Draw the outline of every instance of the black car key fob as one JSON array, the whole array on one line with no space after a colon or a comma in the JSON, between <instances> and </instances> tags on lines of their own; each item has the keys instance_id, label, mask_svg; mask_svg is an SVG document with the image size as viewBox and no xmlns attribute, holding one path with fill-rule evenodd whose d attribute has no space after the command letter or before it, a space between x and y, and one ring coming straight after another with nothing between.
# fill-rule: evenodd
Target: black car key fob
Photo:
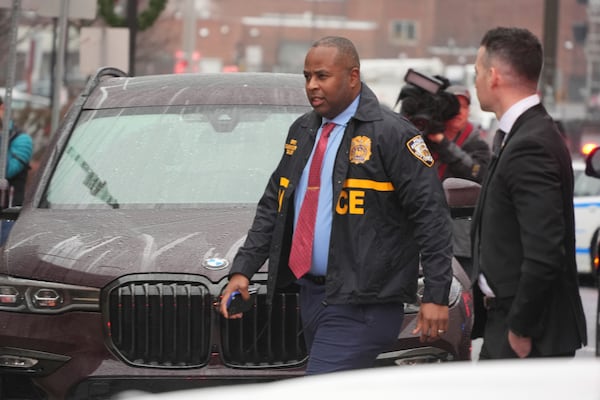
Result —
<instances>
[{"instance_id":1,"label":"black car key fob","mask_svg":"<svg viewBox=\"0 0 600 400\"><path fill-rule=\"evenodd\" d=\"M258 290L258 286L254 286L247 288L251 298L245 301L239 291L234 291L231 295L227 301L227 309L229 314L232 315L246 312L252 309L256 301L256 294Z\"/></svg>"}]
</instances>

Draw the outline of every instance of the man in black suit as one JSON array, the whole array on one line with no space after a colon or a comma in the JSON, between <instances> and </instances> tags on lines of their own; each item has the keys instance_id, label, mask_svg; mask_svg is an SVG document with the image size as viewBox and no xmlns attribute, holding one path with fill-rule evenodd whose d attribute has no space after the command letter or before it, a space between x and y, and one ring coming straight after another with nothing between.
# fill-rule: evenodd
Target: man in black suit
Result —
<instances>
[{"instance_id":1,"label":"man in black suit","mask_svg":"<svg viewBox=\"0 0 600 400\"><path fill-rule=\"evenodd\" d=\"M540 41L526 29L500 27L488 31L482 39L475 64L477 93L482 109L496 113L501 133L496 135L491 164L481 192L474 218L472 234L474 269L473 281L477 280L483 296L485 315L476 314L476 320L486 318L480 359L569 356L587 342L585 318L579 292L575 257L573 190L573 175L570 154L553 121L541 103L536 89L542 66L543 54Z\"/></svg>"}]
</instances>

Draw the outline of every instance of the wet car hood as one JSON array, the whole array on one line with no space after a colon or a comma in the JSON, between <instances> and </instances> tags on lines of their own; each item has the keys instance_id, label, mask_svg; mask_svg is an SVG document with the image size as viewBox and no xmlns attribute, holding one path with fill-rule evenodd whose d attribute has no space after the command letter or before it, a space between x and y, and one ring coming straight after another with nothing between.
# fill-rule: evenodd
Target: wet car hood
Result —
<instances>
[{"instance_id":1,"label":"wet car hood","mask_svg":"<svg viewBox=\"0 0 600 400\"><path fill-rule=\"evenodd\" d=\"M181 273L203 275L215 283L227 275L230 265L250 226L256 209L255 205L221 206L191 209L163 210L78 210L24 209L12 230L5 247L0 272L17 277L96 287L102 287L119 276L137 273Z\"/></svg>"}]
</instances>

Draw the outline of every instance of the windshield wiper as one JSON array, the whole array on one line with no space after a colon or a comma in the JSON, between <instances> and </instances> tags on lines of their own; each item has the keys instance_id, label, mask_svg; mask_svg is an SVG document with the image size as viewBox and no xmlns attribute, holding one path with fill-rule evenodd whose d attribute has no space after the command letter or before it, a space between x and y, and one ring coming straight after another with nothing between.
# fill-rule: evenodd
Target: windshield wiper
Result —
<instances>
[{"instance_id":1,"label":"windshield wiper","mask_svg":"<svg viewBox=\"0 0 600 400\"><path fill-rule=\"evenodd\" d=\"M66 151L87 174L83 182L84 186L88 187L91 193L94 197L98 198L106 203L114 209L120 208L117 199L111 195L107 187L107 183L101 179L98 175L71 145Z\"/></svg>"}]
</instances>

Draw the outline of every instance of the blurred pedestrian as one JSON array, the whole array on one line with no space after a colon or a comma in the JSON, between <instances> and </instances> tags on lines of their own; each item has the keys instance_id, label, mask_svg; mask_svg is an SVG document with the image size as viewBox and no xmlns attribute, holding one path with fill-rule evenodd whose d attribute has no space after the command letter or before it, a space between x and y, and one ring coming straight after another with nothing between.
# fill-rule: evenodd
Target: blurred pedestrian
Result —
<instances>
[{"instance_id":1,"label":"blurred pedestrian","mask_svg":"<svg viewBox=\"0 0 600 400\"><path fill-rule=\"evenodd\" d=\"M6 156L6 177L11 188L8 206L22 206L28 173L30 168L30 161L33 154L33 142L31 136L16 126L13 120L8 122L9 139L8 150ZM0 97L0 127L3 127L5 107L2 97Z\"/></svg>"},{"instance_id":2,"label":"blurred pedestrian","mask_svg":"<svg viewBox=\"0 0 600 400\"><path fill-rule=\"evenodd\" d=\"M2 206L8 207L15 206L21 206L23 203L28 174L30 167L30 162L33 152L33 142L31 136L17 127L11 119L8 128L9 135L8 148L6 154L6 164L5 177L9 183L8 193L5 193ZM0 245L4 244L15 221L3 219L0 225ZM5 106L2 97L0 97L0 129L3 129Z\"/></svg>"},{"instance_id":3,"label":"blurred pedestrian","mask_svg":"<svg viewBox=\"0 0 600 400\"><path fill-rule=\"evenodd\" d=\"M476 321L484 317L485 321L480 359L562 356L573 356L576 350L586 343L586 324L579 292L575 254L573 191L573 174L570 154L554 122L540 102L537 86L543 61L542 47L538 39L526 29L499 27L488 31L481 41L475 64L477 96L483 110L494 112L499 122L499 130L494 139L493 156L480 196L473 223L473 259L476 273L472 278L477 279L486 315L476 314Z\"/></svg>"},{"instance_id":4,"label":"blurred pedestrian","mask_svg":"<svg viewBox=\"0 0 600 400\"><path fill-rule=\"evenodd\" d=\"M378 354L390 348L397 339L402 324L404 305L415 301L420 260L425 278L425 287L414 333L420 335L422 341L435 340L448 328L448 296L452 277L450 216L441 185L433 168L433 160L420 134L409 122L390 110L381 107L374 93L361 81L359 56L351 40L339 37L325 37L314 43L306 55L304 69L307 96L314 110L298 118L290 127L283 156L258 205L255 219L245 242L234 259L227 286L224 291L221 312L225 317L240 318L241 314L229 315L225 302L236 289L247 299L249 280L269 258L268 292L271 297L275 288L297 283L300 287L300 310L309 357L307 375L372 366Z\"/></svg>"},{"instance_id":5,"label":"blurred pedestrian","mask_svg":"<svg viewBox=\"0 0 600 400\"><path fill-rule=\"evenodd\" d=\"M427 135L427 143L435 157L439 177L443 180L449 177L468 179L481 184L487 171L491 156L490 147L482 138L482 132L480 128L473 125L469 120L470 94L468 88L460 85L451 85L445 91L454 95L459 103L459 110L455 116L444 122L444 131Z\"/></svg>"},{"instance_id":6,"label":"blurred pedestrian","mask_svg":"<svg viewBox=\"0 0 600 400\"><path fill-rule=\"evenodd\" d=\"M398 100L401 104L400 113L407 118L420 130L434 159L439 179L443 181L449 178L465 179L481 184L488 167L491 155L489 145L480 136L480 131L469 122L470 93L465 86L451 85L449 79L441 75L429 76L419 72L410 70L405 77L406 84L401 89ZM467 274L471 274L472 268L470 232L472 219L462 216L453 219L453 254ZM436 89L431 91L431 85L435 85ZM474 204L462 204L466 207ZM461 185L466 186L464 181Z\"/></svg>"}]
</instances>

